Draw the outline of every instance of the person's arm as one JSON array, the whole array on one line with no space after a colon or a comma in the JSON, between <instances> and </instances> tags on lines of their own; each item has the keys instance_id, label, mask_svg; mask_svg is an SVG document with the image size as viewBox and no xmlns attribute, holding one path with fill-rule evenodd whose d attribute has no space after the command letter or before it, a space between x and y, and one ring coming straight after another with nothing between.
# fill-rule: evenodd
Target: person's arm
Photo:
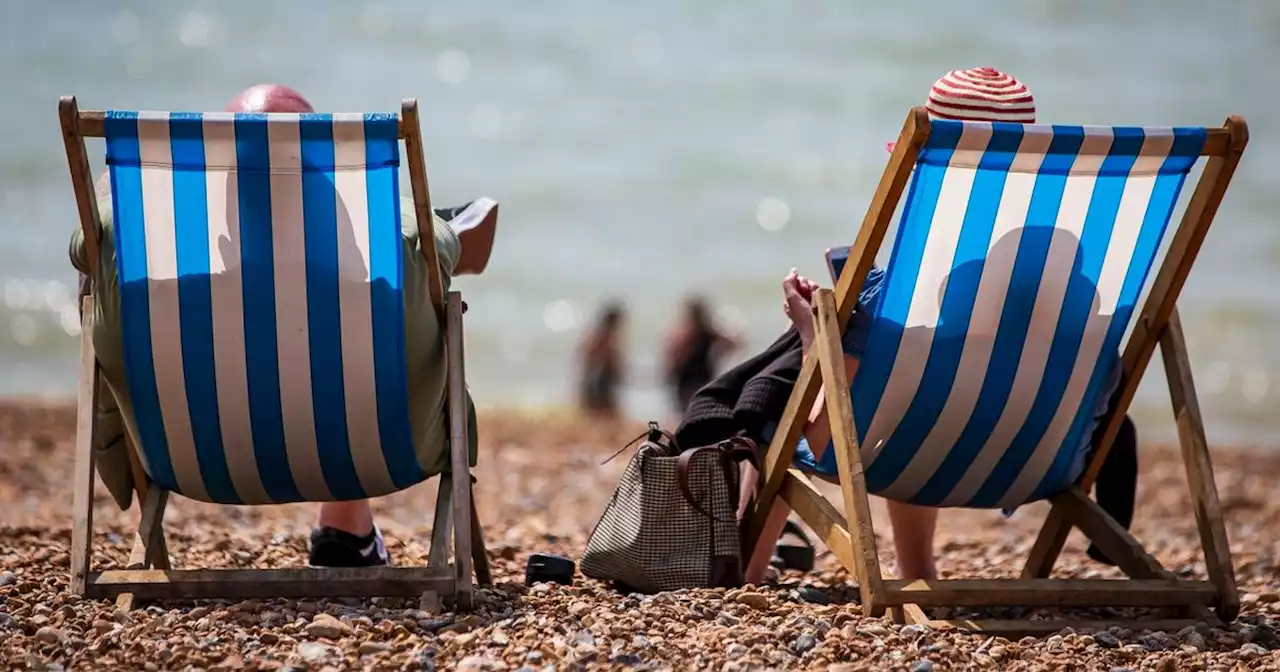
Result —
<instances>
[{"instance_id":1,"label":"person's arm","mask_svg":"<svg viewBox=\"0 0 1280 672\"><path fill-rule=\"evenodd\" d=\"M72 265L79 273L86 276L90 274L90 263L85 246L82 226L78 222L73 230L69 246L69 257ZM104 216L102 210L110 207L110 188L109 173L104 172L95 183L95 194L100 212L100 216ZM101 239L101 231L99 231L99 239Z\"/></svg>"},{"instance_id":2,"label":"person's arm","mask_svg":"<svg viewBox=\"0 0 1280 672\"><path fill-rule=\"evenodd\" d=\"M825 384L820 387L818 396L814 403L803 431L804 437L815 457L820 457L827 447L832 437L825 399ZM846 354L843 358L845 367L846 379L851 381L857 372L859 360L855 357Z\"/></svg>"}]
</instances>

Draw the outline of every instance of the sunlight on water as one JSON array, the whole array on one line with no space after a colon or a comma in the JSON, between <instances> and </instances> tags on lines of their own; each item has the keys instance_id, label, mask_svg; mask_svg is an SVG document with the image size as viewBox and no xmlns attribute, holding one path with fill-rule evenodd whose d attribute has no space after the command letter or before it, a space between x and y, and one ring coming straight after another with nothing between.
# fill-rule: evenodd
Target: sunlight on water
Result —
<instances>
[{"instance_id":1,"label":"sunlight on water","mask_svg":"<svg viewBox=\"0 0 1280 672\"><path fill-rule=\"evenodd\" d=\"M30 315L24 314L20 314L13 317L10 323L11 334L14 340L17 344L25 347L29 347L35 344L39 336L39 328L34 320Z\"/></svg>"},{"instance_id":2,"label":"sunlight on water","mask_svg":"<svg viewBox=\"0 0 1280 672\"><path fill-rule=\"evenodd\" d=\"M201 48L208 44L210 36L210 23L205 14L193 11L186 14L182 19L178 27L178 39L185 46L191 48Z\"/></svg>"},{"instance_id":3,"label":"sunlight on water","mask_svg":"<svg viewBox=\"0 0 1280 672\"><path fill-rule=\"evenodd\" d=\"M790 219L790 209L786 201L776 198L766 198L759 201L756 210L756 218L759 225L767 231L779 231L786 227Z\"/></svg>"},{"instance_id":4,"label":"sunlight on water","mask_svg":"<svg viewBox=\"0 0 1280 672\"><path fill-rule=\"evenodd\" d=\"M543 312L543 321L547 329L555 333L563 333L575 330L580 320L578 307L568 300L560 299L547 304Z\"/></svg>"}]
</instances>

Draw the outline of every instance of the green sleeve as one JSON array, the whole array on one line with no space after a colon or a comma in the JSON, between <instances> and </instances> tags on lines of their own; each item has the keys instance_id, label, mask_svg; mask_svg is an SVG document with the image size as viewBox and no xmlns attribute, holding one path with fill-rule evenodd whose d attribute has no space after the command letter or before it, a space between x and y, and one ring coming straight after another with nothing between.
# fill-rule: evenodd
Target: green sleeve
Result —
<instances>
[{"instance_id":1,"label":"green sleeve","mask_svg":"<svg viewBox=\"0 0 1280 672\"><path fill-rule=\"evenodd\" d=\"M95 192L101 225L99 229L99 240L112 234L111 227L113 211L108 174L103 174L95 185ZM88 275L90 271L82 227L77 222L72 233L69 246L69 255L71 263L80 273Z\"/></svg>"}]
</instances>

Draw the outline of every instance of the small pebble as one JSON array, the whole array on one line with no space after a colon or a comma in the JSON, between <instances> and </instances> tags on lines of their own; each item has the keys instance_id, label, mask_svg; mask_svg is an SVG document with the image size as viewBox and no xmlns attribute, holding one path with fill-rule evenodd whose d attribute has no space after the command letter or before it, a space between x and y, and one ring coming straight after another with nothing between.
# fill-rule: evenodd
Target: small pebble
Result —
<instances>
[{"instance_id":1,"label":"small pebble","mask_svg":"<svg viewBox=\"0 0 1280 672\"><path fill-rule=\"evenodd\" d=\"M38 629L35 635L36 640L44 643L53 644L58 643L65 639L65 634L60 630L49 626L45 626Z\"/></svg>"},{"instance_id":2,"label":"small pebble","mask_svg":"<svg viewBox=\"0 0 1280 672\"><path fill-rule=\"evenodd\" d=\"M1110 632L1102 631L1094 634L1094 639L1096 643L1105 648L1114 649L1119 648L1120 645L1118 639L1112 634Z\"/></svg>"},{"instance_id":3,"label":"small pebble","mask_svg":"<svg viewBox=\"0 0 1280 672\"><path fill-rule=\"evenodd\" d=\"M933 662L927 659L920 659L915 662L910 669L910 672L934 672L934 666Z\"/></svg>"},{"instance_id":4,"label":"small pebble","mask_svg":"<svg viewBox=\"0 0 1280 672\"><path fill-rule=\"evenodd\" d=\"M392 650L390 646L379 642L367 641L361 643L358 648L358 652L360 656L371 655L382 653Z\"/></svg>"},{"instance_id":5,"label":"small pebble","mask_svg":"<svg viewBox=\"0 0 1280 672\"><path fill-rule=\"evenodd\" d=\"M745 604L760 610L766 610L770 608L771 602L770 597L761 593L749 592L745 592L737 596L736 601L742 604Z\"/></svg>"},{"instance_id":6,"label":"small pebble","mask_svg":"<svg viewBox=\"0 0 1280 672\"><path fill-rule=\"evenodd\" d=\"M1241 660L1250 661L1267 654L1267 649L1255 643L1250 642L1243 645L1235 652Z\"/></svg>"},{"instance_id":7,"label":"small pebble","mask_svg":"<svg viewBox=\"0 0 1280 672\"><path fill-rule=\"evenodd\" d=\"M796 638L791 645L792 650L799 654L803 654L814 648L817 644L816 640L812 635L805 633Z\"/></svg>"},{"instance_id":8,"label":"small pebble","mask_svg":"<svg viewBox=\"0 0 1280 672\"><path fill-rule=\"evenodd\" d=\"M13 572L7 571L0 571L0 587L12 585L17 582L17 577Z\"/></svg>"},{"instance_id":9,"label":"small pebble","mask_svg":"<svg viewBox=\"0 0 1280 672\"><path fill-rule=\"evenodd\" d=\"M798 597L806 602L822 605L830 604L830 598L826 592L809 586L803 586L797 590Z\"/></svg>"}]
</instances>

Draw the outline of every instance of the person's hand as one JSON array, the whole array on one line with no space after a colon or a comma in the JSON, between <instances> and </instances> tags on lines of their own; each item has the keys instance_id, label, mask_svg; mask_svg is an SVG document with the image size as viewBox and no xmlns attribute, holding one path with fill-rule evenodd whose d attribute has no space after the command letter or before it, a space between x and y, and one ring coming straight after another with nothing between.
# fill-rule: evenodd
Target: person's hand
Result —
<instances>
[{"instance_id":1,"label":"person's hand","mask_svg":"<svg viewBox=\"0 0 1280 672\"><path fill-rule=\"evenodd\" d=\"M794 268L783 280L784 302L783 306L784 312L800 334L803 343L807 344L812 341L814 327L812 314L813 306L813 296L819 285L803 276L798 275Z\"/></svg>"}]
</instances>

